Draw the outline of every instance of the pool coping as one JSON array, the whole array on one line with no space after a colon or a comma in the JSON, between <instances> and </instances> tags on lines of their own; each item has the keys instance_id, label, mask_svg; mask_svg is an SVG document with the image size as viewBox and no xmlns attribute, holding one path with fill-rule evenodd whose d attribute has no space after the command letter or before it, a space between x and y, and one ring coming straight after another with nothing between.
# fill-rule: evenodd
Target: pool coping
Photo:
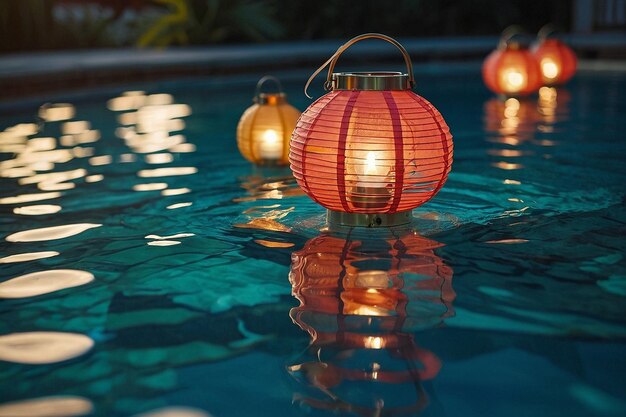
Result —
<instances>
[{"instance_id":1,"label":"pool coping","mask_svg":"<svg viewBox=\"0 0 626 417\"><path fill-rule=\"evenodd\" d=\"M129 48L22 53L0 56L0 102L49 91L128 83L132 81L238 73L266 71L308 66L313 70L334 52L344 40L324 40L304 42L282 42L267 44L189 47L176 47L162 50ZM497 45L498 37L474 37L399 39L412 57L415 64L455 60L480 60ZM569 35L564 37L569 44L580 53L587 54L603 50L626 50L626 34ZM355 45L346 55L348 59L354 61L374 58L388 60L396 58L401 66L399 52L382 41ZM622 61L583 61L580 67L582 71L626 71L626 63Z\"/></svg>"}]
</instances>

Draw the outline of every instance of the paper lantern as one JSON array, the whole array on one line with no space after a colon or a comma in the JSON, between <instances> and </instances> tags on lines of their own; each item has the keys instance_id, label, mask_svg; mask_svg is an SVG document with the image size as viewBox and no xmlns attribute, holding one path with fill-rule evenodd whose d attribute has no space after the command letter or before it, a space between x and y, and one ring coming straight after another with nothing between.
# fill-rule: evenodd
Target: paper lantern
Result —
<instances>
[{"instance_id":1,"label":"paper lantern","mask_svg":"<svg viewBox=\"0 0 626 417\"><path fill-rule=\"evenodd\" d=\"M451 285L452 271L433 251L441 244L409 232L403 236L387 239L361 240L325 234L308 241L302 249L293 253L290 275L293 294L301 304L289 311L293 321L311 335L311 343L306 351L286 367L289 372L303 387L303 392L293 396L296 401L320 409L351 411L358 415L390 415L416 413L428 402L420 382L435 378L442 364L435 354L417 345L414 337L415 331L440 325L445 318L453 314L452 303L455 295ZM361 392L368 395L353 396L352 392Z\"/></svg>"},{"instance_id":2,"label":"paper lantern","mask_svg":"<svg viewBox=\"0 0 626 417\"><path fill-rule=\"evenodd\" d=\"M288 103L286 94L282 92L280 83L275 77L265 76L258 82L253 105L244 112L237 127L237 141L240 152L249 161L259 165L284 165L288 164L289 146L289 139L298 119L300 112ZM278 92L272 93L261 93L261 87L268 81L274 81L278 88Z\"/></svg>"},{"instance_id":3,"label":"paper lantern","mask_svg":"<svg viewBox=\"0 0 626 417\"><path fill-rule=\"evenodd\" d=\"M488 55L483 63L482 72L483 79L487 87L493 92L507 96L524 96L536 92L542 84L541 72L538 63L527 47L518 42L511 39L513 34L504 34L497 49L493 51Z\"/></svg>"},{"instance_id":4,"label":"paper lantern","mask_svg":"<svg viewBox=\"0 0 626 417\"><path fill-rule=\"evenodd\" d=\"M576 71L577 61L576 55L571 48L561 41L548 36L553 32L551 27L546 26L539 31L537 42L532 46L531 51L540 66L543 82L547 86L563 84L570 80L574 75Z\"/></svg>"},{"instance_id":5,"label":"paper lantern","mask_svg":"<svg viewBox=\"0 0 626 417\"><path fill-rule=\"evenodd\" d=\"M411 91L414 84L411 61L405 49L396 40L380 34L365 34L356 37L341 46L333 56L311 76L307 84L329 64L329 69L325 88L330 91L308 107L299 119L291 139L290 163L294 175L301 188L315 201L329 210L329 221L351 226L385 226L410 222L411 210L430 200L444 185L451 167L453 152L452 137L445 121L437 109L425 99ZM337 58L352 44L367 38L382 39L398 47L403 54L408 72L351 72L333 73Z\"/></svg>"}]
</instances>

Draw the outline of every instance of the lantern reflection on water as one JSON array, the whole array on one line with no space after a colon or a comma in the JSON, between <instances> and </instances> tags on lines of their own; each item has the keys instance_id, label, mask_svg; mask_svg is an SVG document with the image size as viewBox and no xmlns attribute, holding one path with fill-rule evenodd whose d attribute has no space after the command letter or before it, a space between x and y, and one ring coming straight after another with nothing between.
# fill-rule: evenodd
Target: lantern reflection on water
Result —
<instances>
[{"instance_id":1,"label":"lantern reflection on water","mask_svg":"<svg viewBox=\"0 0 626 417\"><path fill-rule=\"evenodd\" d=\"M537 118L536 111L536 107L534 102L510 97L505 100L497 98L492 98L486 101L484 105L484 122L485 130L491 134L495 134L493 141L512 146L517 145L533 137L535 130L535 122Z\"/></svg>"},{"instance_id":2,"label":"lantern reflection on water","mask_svg":"<svg viewBox=\"0 0 626 417\"><path fill-rule=\"evenodd\" d=\"M440 244L413 234L408 234L400 238L372 240L344 239L330 235L322 235L307 242L303 249L293 253L290 277L293 295L300 301L300 306L292 309L290 315L295 323L310 334L311 342L305 353L288 367L288 371L298 382L309 388L311 392L295 394L294 401L321 409L350 412L362 416L395 415L414 413L424 408L428 401L419 381L433 379L442 365L436 355L416 344L413 332L441 325L444 318L453 314L451 305L455 295L451 285L453 271L433 252ZM357 399L354 392L360 393Z\"/></svg>"}]
</instances>

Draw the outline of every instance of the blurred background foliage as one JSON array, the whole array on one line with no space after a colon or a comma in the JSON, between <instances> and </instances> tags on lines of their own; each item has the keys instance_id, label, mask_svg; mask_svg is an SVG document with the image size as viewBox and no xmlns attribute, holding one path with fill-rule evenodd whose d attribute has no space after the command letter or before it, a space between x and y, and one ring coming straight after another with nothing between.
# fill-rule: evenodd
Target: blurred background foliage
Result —
<instances>
[{"instance_id":1,"label":"blurred background foliage","mask_svg":"<svg viewBox=\"0 0 626 417\"><path fill-rule=\"evenodd\" d=\"M6 0L0 0L0 52L125 46L164 47L172 45L195 45L337 38L346 38L360 33L374 31L388 33L398 37L423 37L495 35L510 24L520 23L531 33L550 21L565 30L569 29L571 21L571 0L480 0L464 1L442 0L348 0L344 1L328 0L301 1L297 0Z\"/></svg>"}]
</instances>

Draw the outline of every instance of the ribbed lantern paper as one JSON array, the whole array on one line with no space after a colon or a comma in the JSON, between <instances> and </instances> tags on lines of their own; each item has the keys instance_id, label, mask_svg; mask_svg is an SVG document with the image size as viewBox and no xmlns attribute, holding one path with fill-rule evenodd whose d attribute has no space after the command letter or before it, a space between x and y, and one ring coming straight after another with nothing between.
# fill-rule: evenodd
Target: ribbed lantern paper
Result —
<instances>
[{"instance_id":1,"label":"ribbed lantern paper","mask_svg":"<svg viewBox=\"0 0 626 417\"><path fill-rule=\"evenodd\" d=\"M441 188L446 180L452 164L453 149L451 132L439 111L425 99L411 91L413 80L410 59L403 48L394 40L383 35L367 34L355 38L341 47L325 65L331 63L326 87L333 90L317 100L302 114L292 135L290 158L291 168L300 187L315 201L329 210L350 213L395 213L411 210L430 200ZM405 56L409 74L391 73L349 73L331 74L339 54L355 42L367 38L383 39L399 47ZM340 78L346 80L347 86L337 85ZM392 84L392 89L381 89L380 85ZM409 81L398 88L398 80Z\"/></svg>"},{"instance_id":2,"label":"ribbed lantern paper","mask_svg":"<svg viewBox=\"0 0 626 417\"><path fill-rule=\"evenodd\" d=\"M286 165L288 161L290 137L300 113L297 109L287 103L286 96L281 90L280 84L275 77L265 76L258 83L253 105L244 112L237 127L237 141L240 152L248 161L261 165ZM261 93L260 89L265 82L271 80L278 84L279 92L275 93Z\"/></svg>"},{"instance_id":3,"label":"ribbed lantern paper","mask_svg":"<svg viewBox=\"0 0 626 417\"><path fill-rule=\"evenodd\" d=\"M570 80L574 75L576 71L577 59L572 49L558 39L551 38L547 38L534 45L531 49L533 55L540 66L544 85L554 85L563 84Z\"/></svg>"}]
</instances>

